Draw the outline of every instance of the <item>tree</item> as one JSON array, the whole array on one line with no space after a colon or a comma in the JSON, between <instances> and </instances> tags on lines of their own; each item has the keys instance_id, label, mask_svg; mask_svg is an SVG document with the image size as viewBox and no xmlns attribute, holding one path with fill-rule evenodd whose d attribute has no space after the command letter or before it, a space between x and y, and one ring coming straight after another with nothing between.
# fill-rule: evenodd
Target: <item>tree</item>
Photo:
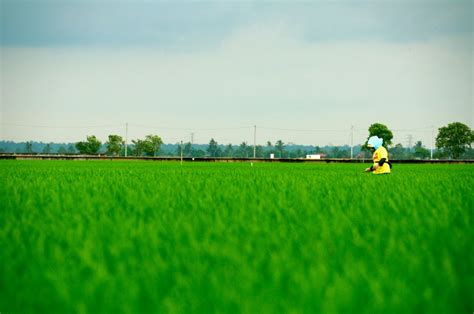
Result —
<instances>
[{"instance_id":1,"label":"tree","mask_svg":"<svg viewBox=\"0 0 474 314\"><path fill-rule=\"evenodd\" d=\"M389 150L390 154L390 158L397 159L404 159L406 158L406 154L405 149L401 143L399 143Z\"/></svg>"},{"instance_id":2,"label":"tree","mask_svg":"<svg viewBox=\"0 0 474 314\"><path fill-rule=\"evenodd\" d=\"M176 148L175 155L179 157L181 156L181 152L183 153L183 157L192 157L193 153L193 151L192 144L189 142L185 143L176 143Z\"/></svg>"},{"instance_id":3,"label":"tree","mask_svg":"<svg viewBox=\"0 0 474 314\"><path fill-rule=\"evenodd\" d=\"M433 158L436 159L447 159L449 157L448 153L444 150L436 149L435 151L434 149Z\"/></svg>"},{"instance_id":4,"label":"tree","mask_svg":"<svg viewBox=\"0 0 474 314\"><path fill-rule=\"evenodd\" d=\"M237 152L237 156L239 157L243 157L247 158L249 154L248 147L249 147L245 141L239 145Z\"/></svg>"},{"instance_id":5,"label":"tree","mask_svg":"<svg viewBox=\"0 0 474 314\"><path fill-rule=\"evenodd\" d=\"M284 142L283 144L282 140L278 140L275 144L275 147L276 149L279 153L279 157L281 158L283 154L285 147Z\"/></svg>"},{"instance_id":6,"label":"tree","mask_svg":"<svg viewBox=\"0 0 474 314\"><path fill-rule=\"evenodd\" d=\"M46 144L42 151L42 153L46 154L50 154L51 152L51 146L48 142L48 144Z\"/></svg>"},{"instance_id":7,"label":"tree","mask_svg":"<svg viewBox=\"0 0 474 314\"><path fill-rule=\"evenodd\" d=\"M349 157L350 155L350 150L347 149L343 147L334 146L330 151L330 152L328 155L333 158L340 158Z\"/></svg>"},{"instance_id":8,"label":"tree","mask_svg":"<svg viewBox=\"0 0 474 314\"><path fill-rule=\"evenodd\" d=\"M25 143L25 153L30 154L34 153L33 152L33 142L28 141L28 142Z\"/></svg>"},{"instance_id":9,"label":"tree","mask_svg":"<svg viewBox=\"0 0 474 314\"><path fill-rule=\"evenodd\" d=\"M388 128L386 125L378 123L374 123L369 127L368 132L369 130L369 135L366 142L364 146L366 149L368 139L373 136L378 136L378 137L383 139L383 146L387 147L392 144L393 134Z\"/></svg>"},{"instance_id":10,"label":"tree","mask_svg":"<svg viewBox=\"0 0 474 314\"><path fill-rule=\"evenodd\" d=\"M266 147L264 151L264 156L268 158L269 156L270 158L270 155L275 153L274 147L273 146L271 142L269 141L267 141Z\"/></svg>"},{"instance_id":11,"label":"tree","mask_svg":"<svg viewBox=\"0 0 474 314\"><path fill-rule=\"evenodd\" d=\"M109 135L108 137L108 141L106 142L107 148L107 154L115 156L119 155L121 151L123 146L124 146L124 142L121 136L117 135Z\"/></svg>"},{"instance_id":12,"label":"tree","mask_svg":"<svg viewBox=\"0 0 474 314\"><path fill-rule=\"evenodd\" d=\"M82 142L77 142L76 145L77 150L82 154L96 154L99 150L102 144L94 135L90 136L87 136L87 140Z\"/></svg>"},{"instance_id":13,"label":"tree","mask_svg":"<svg viewBox=\"0 0 474 314\"><path fill-rule=\"evenodd\" d=\"M224 156L229 157L233 157L234 153L234 150L232 144L229 143L225 148L224 152L223 153Z\"/></svg>"},{"instance_id":14,"label":"tree","mask_svg":"<svg viewBox=\"0 0 474 314\"><path fill-rule=\"evenodd\" d=\"M414 156L415 158L424 159L428 158L430 155L430 151L424 147L423 146L421 141L417 141L415 144L414 149Z\"/></svg>"},{"instance_id":15,"label":"tree","mask_svg":"<svg viewBox=\"0 0 474 314\"><path fill-rule=\"evenodd\" d=\"M184 147L182 143L178 142L177 144L176 142L176 156L180 157L181 155L182 152L184 157L185 154L184 153Z\"/></svg>"},{"instance_id":16,"label":"tree","mask_svg":"<svg viewBox=\"0 0 474 314\"><path fill-rule=\"evenodd\" d=\"M74 154L76 153L76 149L75 149L74 145L70 144L67 149L67 153L70 154Z\"/></svg>"},{"instance_id":17,"label":"tree","mask_svg":"<svg viewBox=\"0 0 474 314\"><path fill-rule=\"evenodd\" d=\"M252 145L248 145L247 147L247 151L246 153L247 157L252 157L253 159L254 150L254 146ZM255 145L255 149L256 151L256 147Z\"/></svg>"},{"instance_id":18,"label":"tree","mask_svg":"<svg viewBox=\"0 0 474 314\"><path fill-rule=\"evenodd\" d=\"M297 148L297 149L290 152L289 155L290 158L300 158L305 156L306 154L307 153L300 148Z\"/></svg>"},{"instance_id":19,"label":"tree","mask_svg":"<svg viewBox=\"0 0 474 314\"><path fill-rule=\"evenodd\" d=\"M191 142L187 142L184 146L183 150L183 154L186 156L191 156L192 158L193 154L193 150Z\"/></svg>"},{"instance_id":20,"label":"tree","mask_svg":"<svg viewBox=\"0 0 474 314\"><path fill-rule=\"evenodd\" d=\"M64 146L60 146L58 150L58 154L59 154L63 155L67 153L67 151L65 147Z\"/></svg>"},{"instance_id":21,"label":"tree","mask_svg":"<svg viewBox=\"0 0 474 314\"><path fill-rule=\"evenodd\" d=\"M210 157L219 157L220 150L218 146L218 143L212 138L209 143L209 145L207 149L207 151Z\"/></svg>"},{"instance_id":22,"label":"tree","mask_svg":"<svg viewBox=\"0 0 474 314\"><path fill-rule=\"evenodd\" d=\"M138 140L132 140L133 146L134 144L133 152L135 156L142 156L144 152L145 147L146 145L144 140L136 139Z\"/></svg>"},{"instance_id":23,"label":"tree","mask_svg":"<svg viewBox=\"0 0 474 314\"><path fill-rule=\"evenodd\" d=\"M196 149L198 150L193 151L193 157L198 157L200 158L205 157L206 153L205 151L201 149Z\"/></svg>"},{"instance_id":24,"label":"tree","mask_svg":"<svg viewBox=\"0 0 474 314\"><path fill-rule=\"evenodd\" d=\"M466 159L474 159L474 150L472 147L468 149L461 157L461 158Z\"/></svg>"},{"instance_id":25,"label":"tree","mask_svg":"<svg viewBox=\"0 0 474 314\"><path fill-rule=\"evenodd\" d=\"M466 150L466 149L471 147L471 145L474 141L474 132L466 125L462 123L458 122L453 122L444 127L439 128L439 132L436 138L436 147L443 150L451 157L455 159L462 155Z\"/></svg>"},{"instance_id":26,"label":"tree","mask_svg":"<svg viewBox=\"0 0 474 314\"><path fill-rule=\"evenodd\" d=\"M157 153L160 149L162 143L163 145L163 142L160 136L156 135L147 135L144 140L139 139L135 140L132 140L134 147L133 151L136 156L141 156L145 153L148 156L156 156Z\"/></svg>"},{"instance_id":27,"label":"tree","mask_svg":"<svg viewBox=\"0 0 474 314\"><path fill-rule=\"evenodd\" d=\"M163 143L163 142L160 136L156 135L147 135L144 141L144 145L145 144L143 149L145 153L150 156L156 156L156 155L160 148Z\"/></svg>"}]
</instances>

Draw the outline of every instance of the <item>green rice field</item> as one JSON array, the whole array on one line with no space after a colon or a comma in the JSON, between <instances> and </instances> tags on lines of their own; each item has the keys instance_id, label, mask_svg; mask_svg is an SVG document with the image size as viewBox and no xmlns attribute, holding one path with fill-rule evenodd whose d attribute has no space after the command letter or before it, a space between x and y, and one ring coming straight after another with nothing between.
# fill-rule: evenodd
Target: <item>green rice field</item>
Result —
<instances>
[{"instance_id":1,"label":"green rice field","mask_svg":"<svg viewBox=\"0 0 474 314\"><path fill-rule=\"evenodd\" d=\"M363 173L364 164L278 163L215 163L132 161L5 161L0 161L0 313L284 313L472 313L474 309L474 165L395 164L390 175L377 176Z\"/></svg>"}]
</instances>

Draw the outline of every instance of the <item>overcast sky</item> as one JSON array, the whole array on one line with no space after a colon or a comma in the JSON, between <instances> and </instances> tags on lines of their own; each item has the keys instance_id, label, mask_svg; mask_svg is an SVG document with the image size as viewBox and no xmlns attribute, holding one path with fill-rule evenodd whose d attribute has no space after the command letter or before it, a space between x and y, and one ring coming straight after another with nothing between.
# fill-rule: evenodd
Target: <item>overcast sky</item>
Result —
<instances>
[{"instance_id":1,"label":"overcast sky","mask_svg":"<svg viewBox=\"0 0 474 314\"><path fill-rule=\"evenodd\" d=\"M223 144L253 143L253 126L257 125L257 143L264 144L268 140L318 145L350 143L350 127L355 126L354 143L361 143L367 136L367 127L374 122L384 123L394 130L395 141L407 145L409 134L430 146L432 126L439 127L456 120L474 127L473 82L473 1L310 1L306 2L240 1L227 2L145 1L42 1L0 0L1 23L0 139L21 141L28 140L67 142L82 140L88 134L95 134L105 142L107 134L125 134L125 123L129 122L129 139L138 138L150 133L159 134L167 144L189 139L194 132L194 143L208 143L211 137Z\"/></svg>"}]
</instances>

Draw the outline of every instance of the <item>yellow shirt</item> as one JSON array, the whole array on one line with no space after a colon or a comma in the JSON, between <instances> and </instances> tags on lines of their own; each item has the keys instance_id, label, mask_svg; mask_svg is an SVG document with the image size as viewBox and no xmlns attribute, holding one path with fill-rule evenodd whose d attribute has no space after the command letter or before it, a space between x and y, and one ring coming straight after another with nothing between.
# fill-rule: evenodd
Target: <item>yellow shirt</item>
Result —
<instances>
[{"instance_id":1,"label":"yellow shirt","mask_svg":"<svg viewBox=\"0 0 474 314\"><path fill-rule=\"evenodd\" d=\"M385 163L381 166L380 166L375 170L372 172L375 174L379 174L390 173L391 170L389 165L387 162L389 161L388 157L388 153L385 147L381 146L374 152L373 157L373 159L374 165L379 163L378 162L383 158L385 158Z\"/></svg>"}]
</instances>

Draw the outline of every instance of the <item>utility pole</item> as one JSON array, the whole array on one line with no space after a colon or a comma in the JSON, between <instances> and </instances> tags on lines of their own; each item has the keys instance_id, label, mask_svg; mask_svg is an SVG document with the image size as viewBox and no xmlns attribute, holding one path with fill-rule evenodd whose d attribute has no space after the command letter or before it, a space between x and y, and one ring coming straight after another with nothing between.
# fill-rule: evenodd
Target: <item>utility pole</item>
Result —
<instances>
[{"instance_id":1,"label":"utility pole","mask_svg":"<svg viewBox=\"0 0 474 314\"><path fill-rule=\"evenodd\" d=\"M181 139L180 152L180 157L181 167L183 164L183 142Z\"/></svg>"},{"instance_id":2,"label":"utility pole","mask_svg":"<svg viewBox=\"0 0 474 314\"><path fill-rule=\"evenodd\" d=\"M190 135L190 150L189 155L190 153L190 157L193 157L193 150L194 136L194 132L191 132Z\"/></svg>"},{"instance_id":3,"label":"utility pole","mask_svg":"<svg viewBox=\"0 0 474 314\"><path fill-rule=\"evenodd\" d=\"M351 145L350 154L350 158L353 159L353 135L354 127L355 126L351 125Z\"/></svg>"},{"instance_id":4,"label":"utility pole","mask_svg":"<svg viewBox=\"0 0 474 314\"><path fill-rule=\"evenodd\" d=\"M434 126L431 126L432 130L431 128L431 144L430 157L431 161L433 158L434 142Z\"/></svg>"},{"instance_id":5,"label":"utility pole","mask_svg":"<svg viewBox=\"0 0 474 314\"><path fill-rule=\"evenodd\" d=\"M253 155L254 160L256 157L256 125L254 125L254 142Z\"/></svg>"},{"instance_id":6,"label":"utility pole","mask_svg":"<svg viewBox=\"0 0 474 314\"><path fill-rule=\"evenodd\" d=\"M126 123L126 127L125 142L125 157L127 157L128 149L127 145L128 147L128 123Z\"/></svg>"}]
</instances>

